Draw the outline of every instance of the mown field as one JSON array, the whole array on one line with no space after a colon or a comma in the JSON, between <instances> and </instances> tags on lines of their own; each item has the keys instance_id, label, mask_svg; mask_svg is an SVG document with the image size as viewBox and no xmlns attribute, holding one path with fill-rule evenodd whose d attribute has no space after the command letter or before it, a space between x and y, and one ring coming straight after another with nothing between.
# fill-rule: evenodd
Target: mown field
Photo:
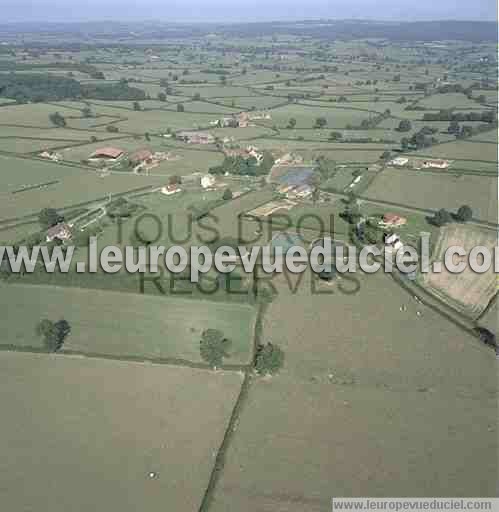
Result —
<instances>
[{"instance_id":1,"label":"mown field","mask_svg":"<svg viewBox=\"0 0 499 512\"><path fill-rule=\"evenodd\" d=\"M325 294L312 294L308 277L304 277L295 294L291 294L284 276L273 281L280 291L265 317L263 337L285 349L286 366L278 377L254 383L241 415L226 457L226 466L215 495L213 509L219 511L286 510L319 512L326 509L332 496L428 496L469 495L494 496L496 491L497 393L494 358L490 350L437 314L418 303L385 276L377 274L370 276L357 276L360 288L357 293L345 294L338 287L350 292L358 287L350 281L317 288ZM293 287L297 282L297 277L290 279Z\"/></svg>"},{"instance_id":2,"label":"mown field","mask_svg":"<svg viewBox=\"0 0 499 512\"><path fill-rule=\"evenodd\" d=\"M214 455L218 449L241 385L241 376L230 372L218 373L170 366L127 363L60 356L21 354L0 352L0 366L4 381L0 391L0 402L3 409L10 412L3 417L0 470L3 484L1 493L3 506L10 510L50 510L55 512L95 510L105 509L135 512L139 510L163 511L166 503L179 512L191 512L199 508L214 462Z\"/></svg>"},{"instance_id":3,"label":"mown field","mask_svg":"<svg viewBox=\"0 0 499 512\"><path fill-rule=\"evenodd\" d=\"M9 321L2 324L2 343L17 346L42 347L42 341L35 333L36 324L43 318L57 320L61 318L68 320L72 327L72 333L64 346L64 350L100 355L154 359L183 359L195 362L202 362L199 351L199 342L203 331L209 328L221 330L233 343L228 363L243 364L250 359L255 310L249 305L212 302L208 300L191 300L179 297L155 297L139 295L139 281L137 276L137 294L42 286L2 285L0 289L0 301Z\"/></svg>"}]
</instances>

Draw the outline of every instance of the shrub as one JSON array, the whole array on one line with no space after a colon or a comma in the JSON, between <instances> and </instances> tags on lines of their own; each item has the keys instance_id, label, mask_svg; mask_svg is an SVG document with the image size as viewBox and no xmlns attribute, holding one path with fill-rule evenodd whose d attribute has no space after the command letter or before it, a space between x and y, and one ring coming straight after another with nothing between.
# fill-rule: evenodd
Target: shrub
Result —
<instances>
[{"instance_id":1,"label":"shrub","mask_svg":"<svg viewBox=\"0 0 499 512\"><path fill-rule=\"evenodd\" d=\"M283 367L284 361L284 352L277 346L271 343L258 346L255 358L255 363L254 365L255 369L260 375L275 374Z\"/></svg>"}]
</instances>

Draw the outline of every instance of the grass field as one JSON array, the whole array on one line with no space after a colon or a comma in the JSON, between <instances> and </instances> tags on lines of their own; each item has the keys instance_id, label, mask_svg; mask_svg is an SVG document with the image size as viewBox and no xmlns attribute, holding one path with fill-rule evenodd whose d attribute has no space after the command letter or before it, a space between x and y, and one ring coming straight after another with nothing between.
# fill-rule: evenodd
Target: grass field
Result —
<instances>
[{"instance_id":1,"label":"grass field","mask_svg":"<svg viewBox=\"0 0 499 512\"><path fill-rule=\"evenodd\" d=\"M367 197L425 209L437 210L441 208L446 208L454 211L464 204L472 206L475 218L493 222L497 220L497 179L479 176L456 176L434 173L420 173L416 171L389 169L385 169L374 181L364 194Z\"/></svg>"},{"instance_id":2,"label":"grass field","mask_svg":"<svg viewBox=\"0 0 499 512\"><path fill-rule=\"evenodd\" d=\"M265 317L263 338L282 347L286 355L286 366L278 377L254 383L227 455L226 467L212 505L216 512L266 510L309 511L320 512L327 509L331 496L429 496L468 495L494 496L496 491L497 395L494 359L488 349L431 310L419 304L384 275L358 276L360 291L346 296L335 286L321 285L322 295L311 293L308 276L304 277L296 293L292 295L283 276L273 281L280 291ZM343 282L344 290L355 290L353 283ZM475 436L477 425L483 435Z\"/></svg>"},{"instance_id":3,"label":"grass field","mask_svg":"<svg viewBox=\"0 0 499 512\"><path fill-rule=\"evenodd\" d=\"M4 417L1 440L2 505L10 510L49 510L58 512L108 509L133 512L138 510L163 511L166 503L178 512L191 512L199 508L214 462L214 456L221 442L235 400L241 385L241 377L233 372L219 373L182 368L96 360L73 357L4 353L0 354L0 368L5 381L0 392L0 402L3 409L10 412ZM156 478L149 478L149 472L156 473Z\"/></svg>"},{"instance_id":4,"label":"grass field","mask_svg":"<svg viewBox=\"0 0 499 512\"><path fill-rule=\"evenodd\" d=\"M137 294L122 293L44 286L3 285L0 289L0 301L9 321L2 324L2 343L20 346L41 346L41 340L34 335L37 322L43 318L57 319L64 318L72 325L72 333L64 347L65 350L90 354L157 359L178 358L200 363L199 345L202 332L209 328L220 329L233 343L231 356L226 362L236 364L244 364L250 359L254 316L254 308L244 305L212 302L207 300L192 300L175 297L155 297L138 295L139 282L137 278Z\"/></svg>"},{"instance_id":5,"label":"grass field","mask_svg":"<svg viewBox=\"0 0 499 512\"><path fill-rule=\"evenodd\" d=\"M437 146L432 148L422 150L418 153L428 156L440 158L458 159L462 159L482 161L497 163L498 156L497 145L484 143L464 141L456 141ZM491 132L496 134L497 138L497 132Z\"/></svg>"},{"instance_id":6,"label":"grass field","mask_svg":"<svg viewBox=\"0 0 499 512\"><path fill-rule=\"evenodd\" d=\"M126 173L118 175L114 174L103 177L89 171L52 163L22 159L11 157L0 156L0 164L4 165L1 175L3 190L0 194L2 201L0 207L0 219L13 218L29 214L35 214L45 207L52 207L61 208L89 201L108 198L110 194L122 193L144 187L161 186L164 182L165 177L146 177ZM58 182L45 188L28 190L14 195L12 191L19 189L24 186L41 184L54 180Z\"/></svg>"}]
</instances>

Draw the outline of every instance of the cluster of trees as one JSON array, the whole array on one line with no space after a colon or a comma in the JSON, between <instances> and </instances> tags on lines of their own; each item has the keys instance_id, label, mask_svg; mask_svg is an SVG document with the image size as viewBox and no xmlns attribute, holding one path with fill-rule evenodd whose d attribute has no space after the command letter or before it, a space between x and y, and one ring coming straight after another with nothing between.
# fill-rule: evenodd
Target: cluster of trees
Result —
<instances>
[{"instance_id":1,"label":"cluster of trees","mask_svg":"<svg viewBox=\"0 0 499 512\"><path fill-rule=\"evenodd\" d=\"M403 119L405 120L401 120L397 128L397 131L402 132L408 132L412 130L412 124L409 120Z\"/></svg>"},{"instance_id":2,"label":"cluster of trees","mask_svg":"<svg viewBox=\"0 0 499 512\"><path fill-rule=\"evenodd\" d=\"M35 74L23 74L9 73L11 74L0 75L0 96L13 99L19 103L34 102L55 101L70 98L77 98L81 96L81 87L80 83L73 79L64 77L58 77L53 75Z\"/></svg>"},{"instance_id":3,"label":"cluster of trees","mask_svg":"<svg viewBox=\"0 0 499 512\"><path fill-rule=\"evenodd\" d=\"M207 329L202 334L200 342L200 352L202 359L208 363L214 369L221 367L225 358L229 358L232 345L232 341L225 337L224 333L216 329ZM271 343L258 345L254 360L254 368L257 373L263 376L276 374L284 366L284 353L278 346Z\"/></svg>"},{"instance_id":4,"label":"cluster of trees","mask_svg":"<svg viewBox=\"0 0 499 512\"><path fill-rule=\"evenodd\" d=\"M423 121L441 121L474 122L497 123L497 113L493 110L489 110L481 112L456 113L451 109L444 109L446 110L441 110L437 113L425 113L423 117Z\"/></svg>"},{"instance_id":5,"label":"cluster of trees","mask_svg":"<svg viewBox=\"0 0 499 512\"><path fill-rule=\"evenodd\" d=\"M11 73L0 76L0 96L15 99L18 103L55 101L67 99L78 99L121 100L146 100L146 94L143 90L131 87L126 82L122 81L116 84L102 83L82 84L72 78L56 76L47 74L27 74Z\"/></svg>"},{"instance_id":6,"label":"cluster of trees","mask_svg":"<svg viewBox=\"0 0 499 512\"><path fill-rule=\"evenodd\" d=\"M422 128L422 129L415 133L409 138L405 137L401 139L401 144L402 150L406 151L411 148L416 149L426 148L438 143L438 139L433 135L438 132L438 129L426 126Z\"/></svg>"},{"instance_id":7,"label":"cluster of trees","mask_svg":"<svg viewBox=\"0 0 499 512\"><path fill-rule=\"evenodd\" d=\"M436 212L434 216L430 220L433 225L440 227L444 226L455 221L459 222L464 223L471 221L473 216L473 212L470 206L466 205L462 205L458 210L457 213L453 214L445 209L441 209Z\"/></svg>"},{"instance_id":8,"label":"cluster of trees","mask_svg":"<svg viewBox=\"0 0 499 512\"><path fill-rule=\"evenodd\" d=\"M275 161L271 153L267 152L264 152L264 157L262 162L258 165L257 159L253 157L247 158L240 156L226 156L222 165L210 168L210 174L223 174L227 173L235 175L254 176L263 176L269 173Z\"/></svg>"},{"instance_id":9,"label":"cluster of trees","mask_svg":"<svg viewBox=\"0 0 499 512\"><path fill-rule=\"evenodd\" d=\"M340 215L340 217L350 224L353 225L357 224L361 218L361 213L359 203L355 196L352 194L349 198L346 205L344 211Z\"/></svg>"},{"instance_id":10,"label":"cluster of trees","mask_svg":"<svg viewBox=\"0 0 499 512\"><path fill-rule=\"evenodd\" d=\"M121 82L111 84L107 83L97 84L85 84L81 86L81 96L84 98L102 100L138 101L147 99L146 93L141 89L131 87L124 81L119 81Z\"/></svg>"},{"instance_id":11,"label":"cluster of trees","mask_svg":"<svg viewBox=\"0 0 499 512\"><path fill-rule=\"evenodd\" d=\"M64 221L64 216L59 213L56 209L52 208L45 208L40 211L38 217L38 221L42 229L46 230Z\"/></svg>"},{"instance_id":12,"label":"cluster of trees","mask_svg":"<svg viewBox=\"0 0 499 512\"><path fill-rule=\"evenodd\" d=\"M371 116L367 119L364 119L359 126L347 126L347 128L352 129L356 129L367 130L376 128L378 125L391 116L391 112L390 109L386 109L383 113L373 116Z\"/></svg>"},{"instance_id":13,"label":"cluster of trees","mask_svg":"<svg viewBox=\"0 0 499 512\"><path fill-rule=\"evenodd\" d=\"M464 94L469 97L471 97L472 93L472 88L470 87L465 87L460 84L447 84L441 86L437 88L437 92L442 94L449 93L460 93Z\"/></svg>"},{"instance_id":14,"label":"cluster of trees","mask_svg":"<svg viewBox=\"0 0 499 512\"><path fill-rule=\"evenodd\" d=\"M70 334L71 330L70 324L64 319L54 322L47 319L42 319L37 325L35 330L37 335L43 338L43 343L46 350L53 353L58 352L62 347L68 335Z\"/></svg>"},{"instance_id":15,"label":"cluster of trees","mask_svg":"<svg viewBox=\"0 0 499 512\"><path fill-rule=\"evenodd\" d=\"M134 203L128 201L124 198L120 197L107 205L106 210L107 214L111 219L118 218L129 218L133 216L140 208L140 206Z\"/></svg>"},{"instance_id":16,"label":"cluster of trees","mask_svg":"<svg viewBox=\"0 0 499 512\"><path fill-rule=\"evenodd\" d=\"M482 124L475 126L470 125L466 125L460 126L457 121L452 121L447 129L448 133L453 134L459 139L470 137L474 135L495 129L497 123L487 124Z\"/></svg>"},{"instance_id":17,"label":"cluster of trees","mask_svg":"<svg viewBox=\"0 0 499 512\"><path fill-rule=\"evenodd\" d=\"M327 125L327 119L324 117L318 117L315 121L314 126L312 126L316 129L322 129L326 127Z\"/></svg>"}]
</instances>

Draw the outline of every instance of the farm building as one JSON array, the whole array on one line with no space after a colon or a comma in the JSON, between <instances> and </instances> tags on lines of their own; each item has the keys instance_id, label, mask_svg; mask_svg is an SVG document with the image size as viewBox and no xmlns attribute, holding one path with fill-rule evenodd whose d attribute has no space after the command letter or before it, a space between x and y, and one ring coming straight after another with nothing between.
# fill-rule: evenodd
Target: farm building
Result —
<instances>
[{"instance_id":1,"label":"farm building","mask_svg":"<svg viewBox=\"0 0 499 512\"><path fill-rule=\"evenodd\" d=\"M384 235L385 249L386 250L390 252L397 251L404 246L400 239L399 235L398 235L394 233L388 233Z\"/></svg>"},{"instance_id":2,"label":"farm building","mask_svg":"<svg viewBox=\"0 0 499 512\"><path fill-rule=\"evenodd\" d=\"M47 242L51 242L55 240L65 241L66 240L70 240L72 236L71 228L68 224L64 223L60 223L54 226L53 226L47 230L46 239Z\"/></svg>"},{"instance_id":3,"label":"farm building","mask_svg":"<svg viewBox=\"0 0 499 512\"><path fill-rule=\"evenodd\" d=\"M206 132L188 131L182 131L177 134L177 139L185 142L191 144L212 144L216 141L212 134Z\"/></svg>"},{"instance_id":4,"label":"farm building","mask_svg":"<svg viewBox=\"0 0 499 512\"><path fill-rule=\"evenodd\" d=\"M394 166L404 166L408 164L409 160L408 158L402 157L398 157L389 162Z\"/></svg>"},{"instance_id":5,"label":"farm building","mask_svg":"<svg viewBox=\"0 0 499 512\"><path fill-rule=\"evenodd\" d=\"M131 154L129 157L130 162L134 165L137 165L143 163L152 163L152 161L153 155L151 151L147 149L140 149Z\"/></svg>"},{"instance_id":6,"label":"farm building","mask_svg":"<svg viewBox=\"0 0 499 512\"><path fill-rule=\"evenodd\" d=\"M407 219L396 214L392 213L386 213L383 217L381 224L388 226L402 226L407 224Z\"/></svg>"},{"instance_id":7,"label":"farm building","mask_svg":"<svg viewBox=\"0 0 499 512\"><path fill-rule=\"evenodd\" d=\"M161 193L165 195L173 195L181 192L181 190L177 185L173 184L166 186L161 188Z\"/></svg>"},{"instance_id":8,"label":"farm building","mask_svg":"<svg viewBox=\"0 0 499 512\"><path fill-rule=\"evenodd\" d=\"M62 160L62 156L59 153L47 151L44 151L38 155L40 156L38 157L51 160L57 162L61 160Z\"/></svg>"},{"instance_id":9,"label":"farm building","mask_svg":"<svg viewBox=\"0 0 499 512\"><path fill-rule=\"evenodd\" d=\"M208 175L203 176L201 179L201 186L205 189L207 189L213 187L215 184L215 180L214 176L208 174Z\"/></svg>"},{"instance_id":10,"label":"farm building","mask_svg":"<svg viewBox=\"0 0 499 512\"><path fill-rule=\"evenodd\" d=\"M124 155L124 151L120 149L112 147L105 147L96 150L90 157L92 159L97 159L116 160Z\"/></svg>"},{"instance_id":11,"label":"farm building","mask_svg":"<svg viewBox=\"0 0 499 512\"><path fill-rule=\"evenodd\" d=\"M445 169L449 167L450 163L449 161L440 159L436 159L438 160L428 160L423 162L423 168L430 168Z\"/></svg>"},{"instance_id":12,"label":"farm building","mask_svg":"<svg viewBox=\"0 0 499 512\"><path fill-rule=\"evenodd\" d=\"M292 187L292 189L287 192L287 197L290 198L299 198L304 199L311 196L313 192L313 188L308 185L304 184L297 187Z\"/></svg>"}]
</instances>

